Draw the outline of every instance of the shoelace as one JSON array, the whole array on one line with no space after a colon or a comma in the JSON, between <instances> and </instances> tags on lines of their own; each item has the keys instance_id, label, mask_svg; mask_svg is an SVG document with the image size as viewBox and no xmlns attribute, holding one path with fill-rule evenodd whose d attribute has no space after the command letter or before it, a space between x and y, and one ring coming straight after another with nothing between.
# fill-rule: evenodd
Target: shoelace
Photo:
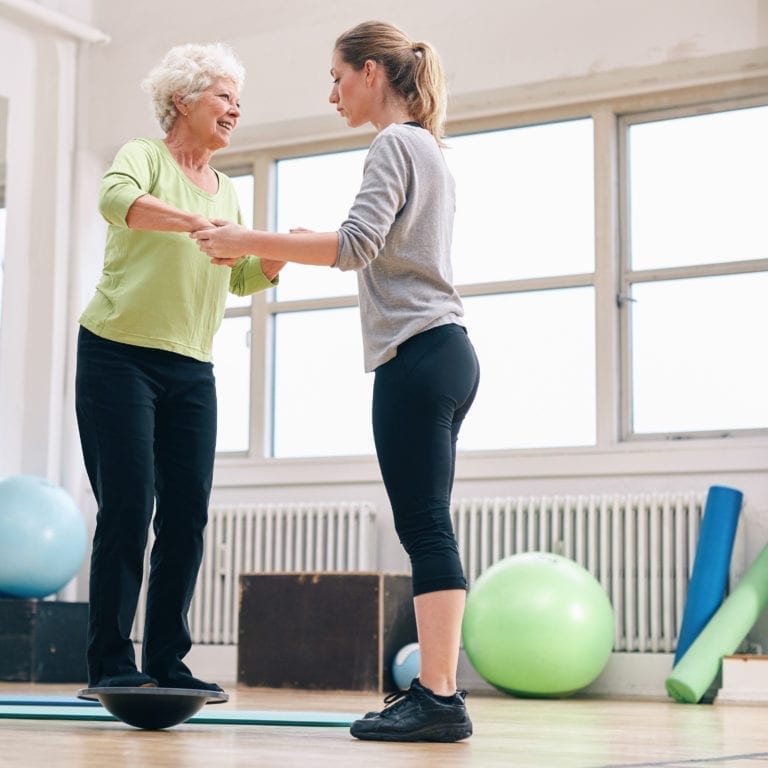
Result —
<instances>
[{"instance_id":1,"label":"shoelace","mask_svg":"<svg viewBox=\"0 0 768 768\"><path fill-rule=\"evenodd\" d=\"M399 690L389 694L384 699L385 708L378 714L392 713L395 712L399 708L399 704L404 703L414 692L414 690L409 688L405 690ZM467 697L467 690L457 690L457 694L461 699L462 701Z\"/></svg>"},{"instance_id":2,"label":"shoelace","mask_svg":"<svg viewBox=\"0 0 768 768\"><path fill-rule=\"evenodd\" d=\"M404 700L411 694L411 689L406 690L399 690L389 694L384 698L385 710L394 709L393 705L396 705L399 701Z\"/></svg>"}]
</instances>

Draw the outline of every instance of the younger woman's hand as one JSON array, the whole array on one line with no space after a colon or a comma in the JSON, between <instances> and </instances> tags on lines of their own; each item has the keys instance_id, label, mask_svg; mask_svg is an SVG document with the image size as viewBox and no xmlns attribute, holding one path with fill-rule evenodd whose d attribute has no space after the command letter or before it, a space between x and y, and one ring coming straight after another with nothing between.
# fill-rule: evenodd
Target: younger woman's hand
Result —
<instances>
[{"instance_id":1,"label":"younger woman's hand","mask_svg":"<svg viewBox=\"0 0 768 768\"><path fill-rule=\"evenodd\" d=\"M238 224L221 220L212 220L215 226L198 230L190 233L190 237L196 240L199 248L211 258L212 262L216 264L234 262L246 255L246 248L243 242L249 230Z\"/></svg>"}]
</instances>

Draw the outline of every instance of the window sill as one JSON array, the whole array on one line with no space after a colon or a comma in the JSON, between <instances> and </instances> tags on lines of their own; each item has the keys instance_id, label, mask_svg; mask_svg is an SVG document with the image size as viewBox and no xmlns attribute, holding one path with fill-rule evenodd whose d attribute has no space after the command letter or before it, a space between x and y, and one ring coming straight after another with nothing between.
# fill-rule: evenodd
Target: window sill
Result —
<instances>
[{"instance_id":1,"label":"window sill","mask_svg":"<svg viewBox=\"0 0 768 768\"><path fill-rule=\"evenodd\" d=\"M457 462L456 481L519 479L524 478L603 477L653 475L752 473L768 473L768 437L741 437L706 440L626 442L608 448L588 447L537 450L460 452ZM219 458L216 463L215 484L218 488L323 485L347 485L377 483L381 480L375 456L352 456L279 459Z\"/></svg>"}]
</instances>

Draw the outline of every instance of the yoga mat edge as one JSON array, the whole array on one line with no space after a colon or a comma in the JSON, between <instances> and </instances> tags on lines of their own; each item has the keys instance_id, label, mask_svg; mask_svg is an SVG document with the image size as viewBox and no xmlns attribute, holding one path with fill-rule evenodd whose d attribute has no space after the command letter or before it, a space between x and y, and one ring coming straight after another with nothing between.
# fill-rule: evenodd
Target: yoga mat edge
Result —
<instances>
[{"instance_id":1,"label":"yoga mat edge","mask_svg":"<svg viewBox=\"0 0 768 768\"><path fill-rule=\"evenodd\" d=\"M347 713L292 711L266 711L218 709L214 712L199 713L189 718L185 723L210 724L259 725L310 727L347 727L360 715ZM94 707L88 706L82 707L50 705L34 705L25 703L21 705L0 705L0 719L37 719L91 721L119 721L100 706Z\"/></svg>"}]
</instances>

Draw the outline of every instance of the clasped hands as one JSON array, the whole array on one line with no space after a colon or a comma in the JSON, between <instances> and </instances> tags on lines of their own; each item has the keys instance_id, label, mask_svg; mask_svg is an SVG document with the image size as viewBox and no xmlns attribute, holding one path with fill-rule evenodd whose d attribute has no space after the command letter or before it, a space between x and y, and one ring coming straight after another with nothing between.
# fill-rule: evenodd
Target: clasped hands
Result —
<instances>
[{"instance_id":1,"label":"clasped hands","mask_svg":"<svg viewBox=\"0 0 768 768\"><path fill-rule=\"evenodd\" d=\"M251 250L244 244L248 242L249 235L252 241L255 232L234 222L218 219L211 219L210 226L191 232L189 236L197 242L198 246L210 259L212 264L232 267L245 256L256 251L255 255L259 256L264 274L276 275L287 262L266 257L259 254L258 248ZM291 234L311 233L308 229L299 227L290 229Z\"/></svg>"},{"instance_id":2,"label":"clasped hands","mask_svg":"<svg viewBox=\"0 0 768 768\"><path fill-rule=\"evenodd\" d=\"M232 267L239 261L247 255L244 251L242 241L248 230L244 227L231 221L216 219L211 219L211 226L191 232L189 236L197 242L198 246L210 259L213 264Z\"/></svg>"}]
</instances>

